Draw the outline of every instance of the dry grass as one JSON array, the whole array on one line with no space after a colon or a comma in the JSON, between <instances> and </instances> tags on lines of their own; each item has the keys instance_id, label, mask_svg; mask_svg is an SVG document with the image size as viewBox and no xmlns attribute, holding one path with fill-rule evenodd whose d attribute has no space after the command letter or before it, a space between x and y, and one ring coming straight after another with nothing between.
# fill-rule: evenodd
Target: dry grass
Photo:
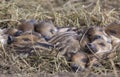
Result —
<instances>
[{"instance_id":1,"label":"dry grass","mask_svg":"<svg viewBox=\"0 0 120 77\"><path fill-rule=\"evenodd\" d=\"M119 6L120 0L74 0L0 0L0 26L1 28L8 27L16 27L16 24L20 23L18 21L18 20L23 19L28 19L26 20L33 19L34 19L38 21L40 20L44 20L51 19L57 27L58 26L75 26L80 27L97 25L95 26L104 26L114 21L119 21L120 19L120 4ZM30 56L27 56L27 54L19 54L14 51L16 50L6 47L2 47L0 51L0 69L2 73L33 73L37 72L46 73L51 73L53 74L59 72L68 72L72 71L69 65L69 64L64 57L59 56L57 52L54 50L50 52L34 51L32 51L36 53L35 54ZM101 73L114 72L115 74L120 71L120 56L119 49L115 58L109 61L104 61L104 65L100 68L96 68L92 69L93 68L89 69L94 71L93 72L97 73Z\"/></svg>"}]
</instances>

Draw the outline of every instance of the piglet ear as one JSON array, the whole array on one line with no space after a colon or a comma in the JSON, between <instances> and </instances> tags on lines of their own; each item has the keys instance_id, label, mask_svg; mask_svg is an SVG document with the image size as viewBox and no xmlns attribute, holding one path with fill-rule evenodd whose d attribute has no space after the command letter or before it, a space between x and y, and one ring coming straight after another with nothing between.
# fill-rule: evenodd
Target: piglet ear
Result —
<instances>
[{"instance_id":1,"label":"piglet ear","mask_svg":"<svg viewBox=\"0 0 120 77\"><path fill-rule=\"evenodd\" d=\"M105 32L109 35L116 36L114 37L120 38L120 23L118 22L114 22L110 24L105 27Z\"/></svg>"}]
</instances>

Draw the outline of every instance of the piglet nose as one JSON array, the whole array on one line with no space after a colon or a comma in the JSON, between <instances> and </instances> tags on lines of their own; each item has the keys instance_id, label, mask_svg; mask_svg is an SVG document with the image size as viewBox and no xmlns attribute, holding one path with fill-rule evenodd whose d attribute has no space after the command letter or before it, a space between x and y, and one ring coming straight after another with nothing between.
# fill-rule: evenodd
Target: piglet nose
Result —
<instances>
[{"instance_id":1,"label":"piglet nose","mask_svg":"<svg viewBox=\"0 0 120 77\"><path fill-rule=\"evenodd\" d=\"M54 30L52 29L49 31L53 34L54 34Z\"/></svg>"},{"instance_id":2,"label":"piglet nose","mask_svg":"<svg viewBox=\"0 0 120 77\"><path fill-rule=\"evenodd\" d=\"M12 36L8 36L8 38L7 43L10 44L13 42L14 42L14 38Z\"/></svg>"},{"instance_id":3,"label":"piglet nose","mask_svg":"<svg viewBox=\"0 0 120 77\"><path fill-rule=\"evenodd\" d=\"M97 52L98 51L95 45L91 43L89 43L88 42L87 47L94 52Z\"/></svg>"},{"instance_id":4,"label":"piglet nose","mask_svg":"<svg viewBox=\"0 0 120 77\"><path fill-rule=\"evenodd\" d=\"M51 39L52 38L48 36L44 36L44 39L47 41Z\"/></svg>"},{"instance_id":5,"label":"piglet nose","mask_svg":"<svg viewBox=\"0 0 120 77\"><path fill-rule=\"evenodd\" d=\"M87 44L88 47L92 47L92 44L90 43Z\"/></svg>"},{"instance_id":6,"label":"piglet nose","mask_svg":"<svg viewBox=\"0 0 120 77\"><path fill-rule=\"evenodd\" d=\"M88 48L93 49L95 48L95 45L91 43L89 43L87 44Z\"/></svg>"},{"instance_id":7,"label":"piglet nose","mask_svg":"<svg viewBox=\"0 0 120 77\"><path fill-rule=\"evenodd\" d=\"M15 36L18 36L22 34L24 32L20 31L17 31L15 34Z\"/></svg>"}]
</instances>

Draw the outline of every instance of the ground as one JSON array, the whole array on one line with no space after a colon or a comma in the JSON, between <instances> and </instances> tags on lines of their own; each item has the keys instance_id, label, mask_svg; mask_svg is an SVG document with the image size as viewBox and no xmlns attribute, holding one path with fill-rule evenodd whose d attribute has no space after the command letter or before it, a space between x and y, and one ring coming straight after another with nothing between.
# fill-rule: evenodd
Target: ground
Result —
<instances>
[{"instance_id":1,"label":"ground","mask_svg":"<svg viewBox=\"0 0 120 77\"><path fill-rule=\"evenodd\" d=\"M0 28L11 27L15 28L19 22L17 21L21 19L31 20L29 19L34 19L38 21L41 20L48 20L48 19L52 20L55 25L58 26L75 26L81 28L85 26L89 27L90 26L105 26L109 24L114 21L119 21L120 19L120 0L0 0ZM46 52L36 51L40 54L39 55L31 56L26 58L25 55L23 56L16 54L16 52L14 52L14 49L9 49L6 47L2 47L0 53L0 70L2 74L14 74L15 77L17 76L21 77L21 75L26 76L36 76L37 73L41 73L41 77L50 77L45 74L50 74L55 75L58 73L69 72L73 72L70 67L66 61L64 57L60 57L56 55L56 51L55 50L51 52ZM120 72L120 55L119 50L120 52L119 48L116 52L117 54L114 58L109 60L105 60L102 67L100 68L91 68L89 73L88 70L86 73L102 74L106 74L107 72L111 72L117 76L116 73L119 72ZM62 76L59 74L60 77L66 77L66 74L63 74ZM74 74L75 77L78 77L80 73L77 76ZM88 74L86 74L86 76L88 75L91 77L93 77ZM73 75L71 76L72 77L73 77Z\"/></svg>"}]
</instances>

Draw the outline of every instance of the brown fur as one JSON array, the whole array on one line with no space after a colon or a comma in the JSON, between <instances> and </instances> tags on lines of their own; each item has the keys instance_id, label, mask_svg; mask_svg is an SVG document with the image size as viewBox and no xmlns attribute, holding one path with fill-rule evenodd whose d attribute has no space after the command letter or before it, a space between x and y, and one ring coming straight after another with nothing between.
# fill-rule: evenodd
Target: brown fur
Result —
<instances>
[{"instance_id":1,"label":"brown fur","mask_svg":"<svg viewBox=\"0 0 120 77\"><path fill-rule=\"evenodd\" d=\"M116 22L114 22L106 26L105 31L107 34L111 36L112 35L116 37L116 38L120 38L120 23Z\"/></svg>"},{"instance_id":2,"label":"brown fur","mask_svg":"<svg viewBox=\"0 0 120 77\"><path fill-rule=\"evenodd\" d=\"M57 29L52 22L44 21L42 21L37 24L35 24L35 31L39 33L43 36L45 37L43 38L50 39L55 33L56 35Z\"/></svg>"},{"instance_id":3,"label":"brown fur","mask_svg":"<svg viewBox=\"0 0 120 77\"><path fill-rule=\"evenodd\" d=\"M116 22L114 22L106 26L105 31L110 37L111 35L112 40L112 44L116 49L116 47L120 42L120 23Z\"/></svg>"},{"instance_id":4,"label":"brown fur","mask_svg":"<svg viewBox=\"0 0 120 77\"><path fill-rule=\"evenodd\" d=\"M92 45L94 45L94 47L97 47L95 48L101 50L97 52L94 52L93 59L91 59L90 65L92 62L93 65L98 63L99 60L97 59L104 59L113 57L115 55L114 52L114 51L119 44L120 42L120 23L114 22L110 24L103 28L103 26L101 29L97 28L99 29L93 28L89 29L88 33L90 38L91 44ZM103 38L98 38L94 39L96 35L99 35L101 37ZM99 32L100 31L102 32Z\"/></svg>"},{"instance_id":5,"label":"brown fur","mask_svg":"<svg viewBox=\"0 0 120 77\"><path fill-rule=\"evenodd\" d=\"M77 34L77 33L73 31L72 33L72 31L59 33L54 36L49 42L53 44L54 45L58 44L56 45L58 46L55 46L59 48L61 53L63 52L65 54L61 54L67 56L68 58L72 58L73 60L71 60L75 63L77 64L75 65L87 64L81 61L82 57L81 59L82 56L81 55L85 56L84 54L78 55L76 54L75 53L81 52L81 51L86 53L88 55L93 55L93 59L89 62L95 64L97 63L95 62L98 60L97 57L99 58L103 58L103 56L107 54L112 52L112 48L111 37L105 33L105 32L104 28L100 27L92 27L87 30L85 30L83 35L82 36ZM89 44L93 45L93 47L92 48L87 45ZM86 48L88 46L89 49L87 51ZM87 53L89 52L92 52L92 54ZM73 55L74 57L72 57L72 53L73 54L75 54L75 55ZM83 67L85 66L81 66L79 67ZM79 61L77 60L80 59ZM95 61L93 60L97 60ZM66 54L68 55L65 55ZM101 57L98 57L99 56ZM80 63L82 64L79 64Z\"/></svg>"},{"instance_id":6,"label":"brown fur","mask_svg":"<svg viewBox=\"0 0 120 77\"><path fill-rule=\"evenodd\" d=\"M33 50L43 50L52 51L50 50L54 47L52 45L45 41L45 40L39 33L33 32L26 32L21 35L17 37L12 38L14 39L13 43L10 44L10 47L12 47L18 52L23 52L21 53L28 52L28 53L31 52Z\"/></svg>"},{"instance_id":7,"label":"brown fur","mask_svg":"<svg viewBox=\"0 0 120 77\"><path fill-rule=\"evenodd\" d=\"M29 49L34 45L35 48L41 47L40 44L43 43L46 45L53 45L59 50L60 54L66 56L67 60L71 60L73 63L70 65L73 67L81 68L81 70L85 69L87 64L90 65L90 66L98 63L99 59L103 59L103 56L108 56L106 55L110 53L114 50L111 50L115 47L116 43L118 46L119 40L119 34L116 33L120 31L118 30L120 25L118 24L112 24L104 28L102 27L92 27L83 31L78 31L76 34L76 31L69 31L63 30L56 32L53 31L57 29L56 28L53 24L46 22L42 22L40 23L35 25L35 31L41 33L41 35L37 33L34 32L30 33L23 33L21 36L15 37L14 41L12 45L15 47L23 48L24 50L24 47L28 47L26 48ZM46 37L51 38L47 43L46 41L42 36ZM83 61L84 59L88 60L89 58L89 63L85 61ZM45 48L47 47L43 46L41 46ZM113 26L114 25L115 25L114 28ZM110 29L112 28L113 27L113 28L114 29ZM50 31L52 30L53 32ZM111 30L112 30L112 34L111 31ZM81 34L82 32L82 36ZM28 50L30 51L32 50ZM88 53L89 52L91 53Z\"/></svg>"},{"instance_id":8,"label":"brown fur","mask_svg":"<svg viewBox=\"0 0 120 77\"><path fill-rule=\"evenodd\" d=\"M109 49L112 49L112 46L111 46L112 45L111 37L109 35L106 34L104 28L101 27L93 27L89 29L87 34L89 35L87 36L90 41L89 45L91 45L93 48L96 47L97 50L99 50L99 51L97 51L96 53L107 52L108 49L108 53L110 50ZM104 49L103 47L105 47ZM89 46L90 47L90 46ZM106 48L106 49L105 48ZM101 51L102 50L102 51ZM104 51L103 51L104 50Z\"/></svg>"},{"instance_id":9,"label":"brown fur","mask_svg":"<svg viewBox=\"0 0 120 77\"><path fill-rule=\"evenodd\" d=\"M70 58L71 57L71 53L76 53L79 49L80 47L78 39L77 41L78 35L74 32L65 32L63 33L59 33L55 35L57 36L55 36L47 42L52 43L50 44L55 45L56 48L60 51L61 55L65 55Z\"/></svg>"},{"instance_id":10,"label":"brown fur","mask_svg":"<svg viewBox=\"0 0 120 77\"><path fill-rule=\"evenodd\" d=\"M33 21L31 20L32 21L20 20L20 24L18 26L18 30L20 30L24 32L29 31L34 31L34 26L35 22L31 22Z\"/></svg>"},{"instance_id":11,"label":"brown fur","mask_svg":"<svg viewBox=\"0 0 120 77\"><path fill-rule=\"evenodd\" d=\"M85 70L86 66L87 66L88 60L87 55L83 52L79 52L75 53L71 58L71 62L72 60L71 66L75 69L73 70L78 70L82 71Z\"/></svg>"},{"instance_id":12,"label":"brown fur","mask_svg":"<svg viewBox=\"0 0 120 77\"><path fill-rule=\"evenodd\" d=\"M53 38L48 41L48 42L52 44L53 46L54 44L56 49L57 48L60 54L65 56L68 61L70 61L68 60L72 61L71 65L75 71L79 66L81 68L78 70L84 70L86 66L86 62L82 61L85 59L87 59L86 54L85 56L84 52L80 52L80 47L81 49L80 44L79 40L81 38L79 37L83 37L81 36L79 36L76 32L72 31L67 31L69 32L63 32L59 33L52 37Z\"/></svg>"},{"instance_id":13,"label":"brown fur","mask_svg":"<svg viewBox=\"0 0 120 77\"><path fill-rule=\"evenodd\" d=\"M5 33L6 34L13 36L18 36L22 34L22 31L17 30L19 29L12 28L8 28Z\"/></svg>"}]
</instances>

